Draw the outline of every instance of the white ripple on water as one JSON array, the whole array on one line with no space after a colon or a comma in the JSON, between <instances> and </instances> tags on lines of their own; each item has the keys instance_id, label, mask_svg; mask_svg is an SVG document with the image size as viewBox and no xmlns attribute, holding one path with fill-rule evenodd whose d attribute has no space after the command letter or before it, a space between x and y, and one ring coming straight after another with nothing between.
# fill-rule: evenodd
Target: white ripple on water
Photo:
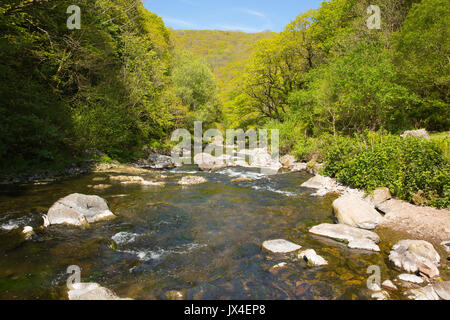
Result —
<instances>
[{"instance_id":1,"label":"white ripple on water","mask_svg":"<svg viewBox=\"0 0 450 320\"><path fill-rule=\"evenodd\" d=\"M179 246L169 249L162 249L162 248L155 250L121 250L123 251L117 250L120 252L131 254L137 256L138 259L142 261L158 260L165 256L172 254L186 254L193 250L201 248L206 246L206 244L189 243L185 245Z\"/></svg>"},{"instance_id":2,"label":"white ripple on water","mask_svg":"<svg viewBox=\"0 0 450 320\"><path fill-rule=\"evenodd\" d=\"M139 234L126 232L120 232L111 237L111 239L117 244L128 244L134 242L135 242L136 238L140 236Z\"/></svg>"},{"instance_id":3,"label":"white ripple on water","mask_svg":"<svg viewBox=\"0 0 450 320\"><path fill-rule=\"evenodd\" d=\"M20 228L20 227L24 226L28 223L30 219L26 217L21 217L23 218L12 219L8 221L8 222L1 225L0 228L4 230L9 231Z\"/></svg>"},{"instance_id":4,"label":"white ripple on water","mask_svg":"<svg viewBox=\"0 0 450 320\"><path fill-rule=\"evenodd\" d=\"M237 171L233 169L229 168L227 168L217 171L217 173L229 176L231 178L247 178L255 180L261 179L268 176L262 173L249 171Z\"/></svg>"},{"instance_id":5,"label":"white ripple on water","mask_svg":"<svg viewBox=\"0 0 450 320\"><path fill-rule=\"evenodd\" d=\"M260 190L273 192L276 193L282 194L288 197L293 197L297 196L297 194L293 192L286 191L275 189L273 188L268 186L264 187L256 186L252 186L252 189L260 191Z\"/></svg>"}]
</instances>

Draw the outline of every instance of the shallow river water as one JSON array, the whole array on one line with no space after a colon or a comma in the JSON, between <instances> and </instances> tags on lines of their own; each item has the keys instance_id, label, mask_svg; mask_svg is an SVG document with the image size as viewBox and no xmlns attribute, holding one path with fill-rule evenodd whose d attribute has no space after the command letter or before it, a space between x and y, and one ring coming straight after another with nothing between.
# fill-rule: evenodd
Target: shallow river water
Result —
<instances>
[{"instance_id":1,"label":"shallow river water","mask_svg":"<svg viewBox=\"0 0 450 320\"><path fill-rule=\"evenodd\" d=\"M289 173L267 176L241 168L226 168L214 173L201 173L192 168L184 167L162 173L167 184L163 187L113 184L107 180L113 174L99 173L47 185L4 187L0 190L0 299L67 299L67 266L74 265L80 266L82 282L95 282L114 291L118 296L139 299L164 299L164 293L170 290L179 290L186 294L187 299L367 299L371 296L366 285L368 267L375 264L381 267L384 280L393 274L388 267L387 254L390 243L381 243L382 254L348 249L345 244L308 234L309 227L326 222L333 222L331 204L337 195L322 197L310 196L313 191L299 186L312 176L305 173ZM111 210L118 215L116 219L93 224L88 228L65 226L51 226L43 230L41 217L56 200L75 192L98 195L107 200ZM276 257L262 251L262 241L279 238L287 239L307 249L313 248L329 262L329 266L310 268L302 261L287 257ZM191 174L204 176L209 182L198 186L181 187L177 183L182 177ZM27 225L34 227L37 234L30 240L25 240L20 230ZM112 187L105 190L95 190L87 186L100 183L111 183ZM268 271L272 266L281 262L288 262L288 267L276 272ZM250 177L251 182L230 182L236 177ZM160 177L161 172L148 173L148 179Z\"/></svg>"}]
</instances>

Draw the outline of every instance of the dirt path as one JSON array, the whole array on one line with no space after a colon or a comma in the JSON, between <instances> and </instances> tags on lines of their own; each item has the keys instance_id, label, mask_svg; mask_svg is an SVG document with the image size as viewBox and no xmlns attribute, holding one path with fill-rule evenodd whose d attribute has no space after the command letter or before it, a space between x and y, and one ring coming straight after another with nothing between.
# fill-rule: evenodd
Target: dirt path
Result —
<instances>
[{"instance_id":1,"label":"dirt path","mask_svg":"<svg viewBox=\"0 0 450 320\"><path fill-rule=\"evenodd\" d=\"M401 200L393 199L381 203L376 208L385 213L385 217L380 226L405 232L414 238L427 240L432 242L439 243L443 241L450 240L450 210L416 206Z\"/></svg>"}]
</instances>

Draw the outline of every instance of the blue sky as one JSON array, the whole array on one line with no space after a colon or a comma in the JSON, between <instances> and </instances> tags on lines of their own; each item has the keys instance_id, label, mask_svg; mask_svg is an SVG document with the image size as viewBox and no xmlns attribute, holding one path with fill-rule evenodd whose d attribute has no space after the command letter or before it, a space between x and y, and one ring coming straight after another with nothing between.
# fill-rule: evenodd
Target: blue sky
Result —
<instances>
[{"instance_id":1,"label":"blue sky","mask_svg":"<svg viewBox=\"0 0 450 320\"><path fill-rule=\"evenodd\" d=\"M265 30L269 30L277 32L282 31L286 25L300 14L312 8L318 8L323 0L225 0L221 1L217 0L144 0L144 4L146 8L162 17L166 25L175 29L206 29L229 30L238 30L246 32L260 32Z\"/></svg>"}]
</instances>

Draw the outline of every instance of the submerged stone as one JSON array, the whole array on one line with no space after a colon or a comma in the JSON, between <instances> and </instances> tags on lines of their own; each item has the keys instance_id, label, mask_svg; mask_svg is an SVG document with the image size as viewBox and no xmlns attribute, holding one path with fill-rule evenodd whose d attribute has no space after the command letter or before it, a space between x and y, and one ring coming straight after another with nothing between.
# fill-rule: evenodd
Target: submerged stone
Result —
<instances>
[{"instance_id":1,"label":"submerged stone","mask_svg":"<svg viewBox=\"0 0 450 320\"><path fill-rule=\"evenodd\" d=\"M294 252L302 248L300 247L302 246L293 243L289 241L282 239L278 239L274 240L269 240L262 243L263 248L272 253L289 253Z\"/></svg>"}]
</instances>

